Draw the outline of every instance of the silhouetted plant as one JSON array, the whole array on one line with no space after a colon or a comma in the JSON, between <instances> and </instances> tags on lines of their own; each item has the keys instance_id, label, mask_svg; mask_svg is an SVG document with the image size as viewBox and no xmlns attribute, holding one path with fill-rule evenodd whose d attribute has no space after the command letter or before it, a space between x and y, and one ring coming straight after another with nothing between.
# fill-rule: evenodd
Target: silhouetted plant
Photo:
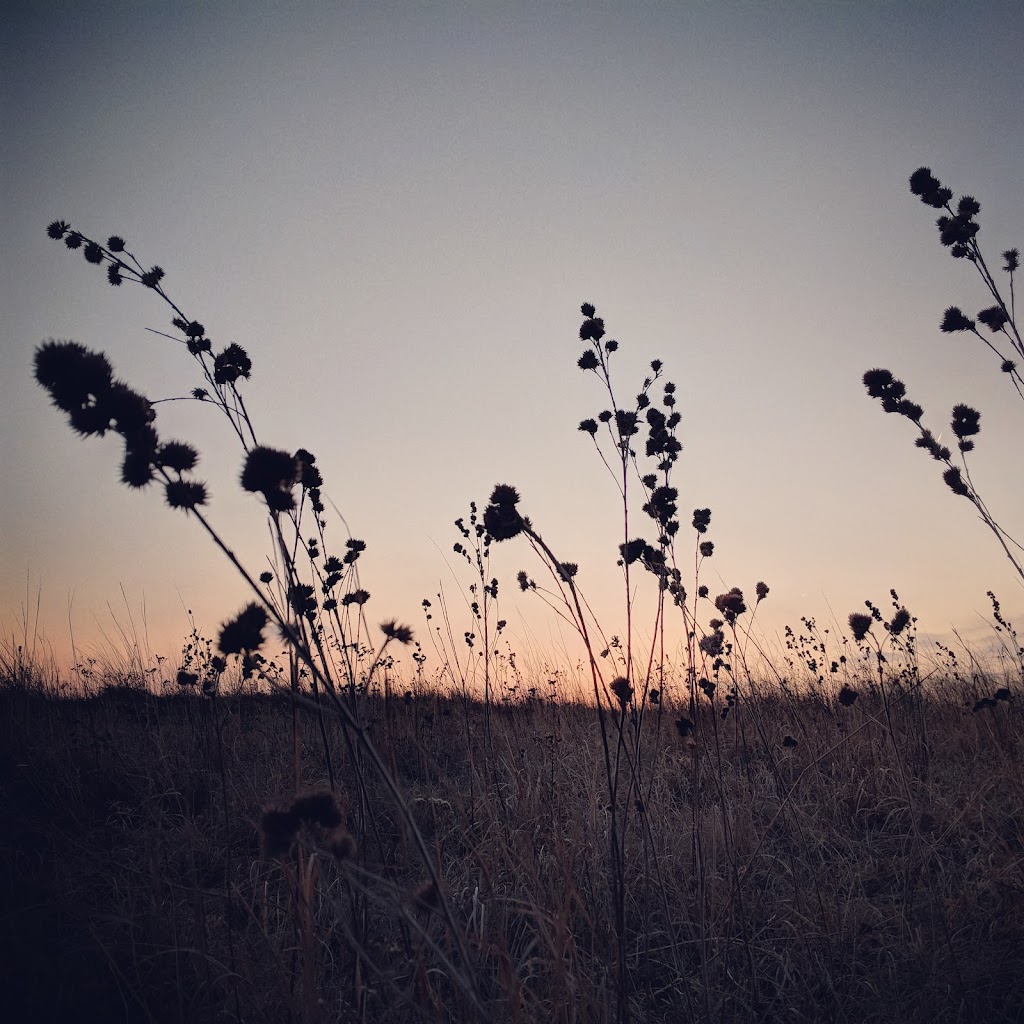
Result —
<instances>
[{"instance_id":1,"label":"silhouetted plant","mask_svg":"<svg viewBox=\"0 0 1024 1024\"><path fill-rule=\"evenodd\" d=\"M936 219L940 242L953 257L973 264L993 302L972 320L956 305L945 309L940 325L942 333L968 333L980 340L998 360L1000 372L1006 374L1019 397L1024 401L1024 380L1017 359L1024 359L1024 343L1016 323L1014 276L1020 265L1019 250L1010 248L1002 252L1002 269L1008 276L1008 296L1004 293L986 261L978 242L980 204L973 196L961 196L954 209L952 190L943 186L927 167L921 167L910 176L910 190L928 207L945 211ZM868 395L879 400L885 412L900 415L913 422L919 433L914 443L945 467L941 476L953 493L970 501L987 527L991 530L1015 571L1024 579L1021 555L1024 549L994 518L975 486L970 473L968 455L975 447L975 438L980 432L980 412L960 402L951 409L950 431L956 439L956 454L923 424L924 409L907 397L905 384L885 368L873 368L862 376ZM987 334L978 329L979 322L987 328Z\"/></svg>"},{"instance_id":2,"label":"silhouetted plant","mask_svg":"<svg viewBox=\"0 0 1024 1024\"><path fill-rule=\"evenodd\" d=\"M112 431L124 440L121 480L134 489L161 484L167 504L193 517L244 579L256 599L221 627L216 672L204 678L203 692L213 697L227 658L239 657L245 676L256 672L273 686L286 686L296 707L308 706L317 714L328 772L334 784L333 759L323 718L325 706L332 709L342 724L359 783L359 844L339 834L331 848L336 859L344 861L370 838L376 841L379 859L386 857L363 775L364 760L377 771L398 808L438 895L438 906L458 956L440 954L450 976L477 1010L480 1006L477 984L463 934L446 900L435 860L403 795L367 733L357 697L369 690L391 643L411 644L413 630L390 619L380 623L383 640L363 667L367 630L364 607L371 595L360 587L356 564L367 545L349 536L341 553L329 555L322 477L314 455L304 448L292 453L260 444L240 386L251 377L252 361L241 345L230 344L216 352L203 324L185 314L164 288L165 271L156 265L147 270L116 235L102 245L58 220L47 228L48 236L82 252L89 264L106 265L108 282L115 287L133 283L151 289L172 308L174 335L162 335L180 344L195 361L205 386L195 388L188 400L217 405L244 449L241 488L262 498L275 543L274 571L253 576L214 528L203 510L210 501L206 485L192 476L199 457L195 448L180 441L162 441L156 427L155 403L117 379L107 357L72 341L46 341L35 351L35 377L80 436L102 436ZM302 937L303 997L312 1019L316 1005L312 905L313 853L298 846L291 876ZM290 649L287 675L260 653L268 623L274 623ZM292 847L272 814L264 834L266 847L280 857ZM327 807L331 797L323 795L293 804L291 814L299 822ZM293 715L295 788L300 788L302 774L297 716ZM187 688L199 677L185 665L178 681ZM309 679L311 693L303 692L302 679ZM357 942L368 941L356 926ZM355 893L354 906L364 898Z\"/></svg>"}]
</instances>

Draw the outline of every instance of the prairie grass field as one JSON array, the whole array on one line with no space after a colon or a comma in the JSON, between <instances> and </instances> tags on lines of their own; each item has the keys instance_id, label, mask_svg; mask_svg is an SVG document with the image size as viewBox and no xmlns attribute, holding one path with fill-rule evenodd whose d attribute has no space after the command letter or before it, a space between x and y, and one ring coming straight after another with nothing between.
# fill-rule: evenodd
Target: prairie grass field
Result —
<instances>
[{"instance_id":1,"label":"prairie grass field","mask_svg":"<svg viewBox=\"0 0 1024 1024\"><path fill-rule=\"evenodd\" d=\"M246 397L254 360L237 341L221 347L120 235L92 237L57 219L45 233L105 272L107 285L148 290L176 333L151 332L192 364L196 388L154 401L119 378L108 356L73 340L44 340L33 350L34 378L80 438L121 438L120 483L162 497L167 513L184 517L231 566L247 602L207 638L195 622L178 658L151 658L124 629L124 658L60 666L41 657L23 606L22 642L0 640L0 845L4 867L2 955L14 1020L304 1024L433 1022L743 1024L961 1024L1024 1021L1024 642L992 589L989 651L927 637L895 589L826 627L805 616L772 646L757 612L772 590L762 579L744 590L718 573L711 510L677 484L684 423L677 386L658 357L630 387L619 383L620 345L591 301L580 304L575 366L597 390L593 411L575 429L608 487L617 522L603 553L616 567L619 610L598 616L579 566L545 540L529 497L504 481L457 519L449 563L459 596L424 599L417 631L370 604L368 543L352 533L311 450L271 447ZM987 263L978 242L980 204L918 167L909 191L938 216L939 243L979 276L988 305L973 317L949 305L938 330L982 341L1022 401L1024 342L1015 320L1016 248ZM873 366L860 382L937 471L946 491L984 528L1015 585L1024 582L1024 551L1010 519L990 508L973 460L982 412L957 401L943 430L890 370ZM216 417L238 449L238 482L266 527L269 552L244 549L215 515L196 444L160 433L156 406L171 400ZM518 651L502 600L513 586L559 628L554 648ZM495 544L526 556L512 583L491 561Z\"/></svg>"},{"instance_id":2,"label":"prairie grass field","mask_svg":"<svg viewBox=\"0 0 1024 1024\"><path fill-rule=\"evenodd\" d=\"M722 686L704 697L685 739L676 723L690 708L666 687L657 704L627 710L621 734L639 755L631 804L618 808L625 896L619 929L609 878L609 794L596 709L545 688L485 703L436 684L378 686L354 696L368 733L402 791L430 852L465 951L458 951L402 817L341 722L289 697L241 688L209 696L170 685L158 696L137 680L93 678L90 697L61 694L42 670L6 659L2 691L3 953L10 1020L243 1021L601 1021L617 1019L620 984L631 1019L657 1021L1016 1021L1024 1016L1024 725L1019 699L991 699L1003 681L951 671L905 687L896 668L881 680L851 671L843 684L858 697L845 705L838 681ZM275 851L263 815L301 793L331 793L338 819L307 821ZM618 979L618 934L625 936L625 979Z\"/></svg>"}]
</instances>

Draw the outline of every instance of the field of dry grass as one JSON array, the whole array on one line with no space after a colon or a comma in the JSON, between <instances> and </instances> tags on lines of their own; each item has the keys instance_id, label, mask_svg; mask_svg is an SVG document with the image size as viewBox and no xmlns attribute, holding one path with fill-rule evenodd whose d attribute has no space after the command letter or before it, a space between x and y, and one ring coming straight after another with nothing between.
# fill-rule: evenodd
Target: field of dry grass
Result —
<instances>
[{"instance_id":1,"label":"field of dry grass","mask_svg":"<svg viewBox=\"0 0 1024 1024\"><path fill-rule=\"evenodd\" d=\"M910 692L858 684L859 700L844 706L831 682L800 695L766 687L705 699L693 731L683 738L670 696L623 723L622 735L643 734L636 792L616 816L623 849L625 978L617 976L619 931L610 880L608 788L595 709L552 698L513 699L491 707L425 689L413 697L360 694L358 714L408 800L443 883L443 898L433 890L391 798L338 720L279 696L150 695L121 686L88 699L61 699L28 676L2 689L3 953L10 1020L244 1021L609 1021L624 1013L639 1021L1016 1021L1024 1017L1024 714L1014 696L971 710L983 692L970 681L934 678ZM326 789L331 773L341 824L307 822L277 851L269 850L265 809L287 809L297 792Z\"/></svg>"}]
</instances>

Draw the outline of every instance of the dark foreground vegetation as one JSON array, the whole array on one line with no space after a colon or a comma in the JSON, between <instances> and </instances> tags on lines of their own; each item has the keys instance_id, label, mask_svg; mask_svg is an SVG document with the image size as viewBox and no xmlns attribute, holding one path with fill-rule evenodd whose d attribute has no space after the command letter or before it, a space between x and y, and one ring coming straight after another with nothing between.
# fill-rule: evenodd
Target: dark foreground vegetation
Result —
<instances>
[{"instance_id":1,"label":"dark foreground vegetation","mask_svg":"<svg viewBox=\"0 0 1024 1024\"><path fill-rule=\"evenodd\" d=\"M9 675L2 691L0 758L4 917L1 942L9 1020L198 1021L606 1021L617 1015L617 935L626 935L628 1014L649 1021L1015 1021L1024 1019L1024 721L1018 698L985 681L936 677L909 691L827 682L808 695L754 688L708 694L693 732L684 737L668 694L640 722L649 759L625 831L625 922L617 929L607 879L607 789L595 710L542 695L482 704L429 691L361 694L361 714L431 849L445 893L441 902L415 851L403 820L338 723L282 695L202 696L194 691L157 697L122 685L85 699L60 698L37 678ZM439 908L447 905L468 946L468 960L460 961ZM465 970L475 975L465 990L451 980Z\"/></svg>"}]
</instances>

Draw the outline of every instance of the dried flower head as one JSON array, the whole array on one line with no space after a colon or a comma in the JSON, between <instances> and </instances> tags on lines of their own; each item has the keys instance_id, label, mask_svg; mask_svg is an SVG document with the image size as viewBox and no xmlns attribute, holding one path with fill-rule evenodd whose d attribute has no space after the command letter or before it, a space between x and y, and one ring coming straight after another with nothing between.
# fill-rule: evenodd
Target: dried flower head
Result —
<instances>
[{"instance_id":1,"label":"dried flower head","mask_svg":"<svg viewBox=\"0 0 1024 1024\"><path fill-rule=\"evenodd\" d=\"M289 511L295 507L295 501L291 491L297 481L298 473L298 466L294 457L288 452L258 445L247 453L245 465L241 477L241 486L248 491L262 494L272 511Z\"/></svg>"},{"instance_id":2,"label":"dried flower head","mask_svg":"<svg viewBox=\"0 0 1024 1024\"><path fill-rule=\"evenodd\" d=\"M859 694L848 685L843 685L837 698L841 706L848 707L852 706L858 698Z\"/></svg>"},{"instance_id":3,"label":"dried flower head","mask_svg":"<svg viewBox=\"0 0 1024 1024\"><path fill-rule=\"evenodd\" d=\"M978 320L987 326L993 332L999 332L1009 320L1009 316L1005 309L998 305L981 310L977 315Z\"/></svg>"},{"instance_id":4,"label":"dried flower head","mask_svg":"<svg viewBox=\"0 0 1024 1024\"><path fill-rule=\"evenodd\" d=\"M850 613L848 620L849 626L856 641L863 640L872 627L872 616L862 613Z\"/></svg>"},{"instance_id":5,"label":"dried flower head","mask_svg":"<svg viewBox=\"0 0 1024 1024\"><path fill-rule=\"evenodd\" d=\"M168 506L172 508L180 508L187 511L193 509L197 506L207 504L207 494L205 485L199 482L179 481L170 481L166 484L165 495Z\"/></svg>"},{"instance_id":6,"label":"dried flower head","mask_svg":"<svg viewBox=\"0 0 1024 1024\"><path fill-rule=\"evenodd\" d=\"M730 625L734 624L739 616L748 611L740 588L735 587L726 593L718 595L715 599L715 605Z\"/></svg>"},{"instance_id":7,"label":"dried flower head","mask_svg":"<svg viewBox=\"0 0 1024 1024\"><path fill-rule=\"evenodd\" d=\"M970 488L964 480L961 471L959 467L954 466L947 469L943 474L943 479L949 488L957 495L971 498L971 493Z\"/></svg>"},{"instance_id":8,"label":"dried flower head","mask_svg":"<svg viewBox=\"0 0 1024 1024\"><path fill-rule=\"evenodd\" d=\"M249 379L252 366L250 358L244 348L233 342L214 358L214 378L217 384L232 384L240 377Z\"/></svg>"},{"instance_id":9,"label":"dried flower head","mask_svg":"<svg viewBox=\"0 0 1024 1024\"><path fill-rule=\"evenodd\" d=\"M260 648L264 640L262 631L267 622L267 612L262 606L253 602L249 604L231 620L224 624L221 629L217 648L225 655L240 654L244 651L254 651Z\"/></svg>"},{"instance_id":10,"label":"dried flower head","mask_svg":"<svg viewBox=\"0 0 1024 1024\"><path fill-rule=\"evenodd\" d=\"M395 640L402 644L407 645L413 641L413 632L410 627L398 624L395 620L388 620L380 624L380 629L389 640Z\"/></svg>"},{"instance_id":11,"label":"dried flower head","mask_svg":"<svg viewBox=\"0 0 1024 1024\"><path fill-rule=\"evenodd\" d=\"M617 699L623 707L632 699L634 692L633 688L625 677L617 677L610 683L610 689Z\"/></svg>"},{"instance_id":12,"label":"dried flower head","mask_svg":"<svg viewBox=\"0 0 1024 1024\"><path fill-rule=\"evenodd\" d=\"M912 621L912 617L908 610L904 608L899 608L887 625L888 632L893 636L900 635Z\"/></svg>"}]
</instances>

